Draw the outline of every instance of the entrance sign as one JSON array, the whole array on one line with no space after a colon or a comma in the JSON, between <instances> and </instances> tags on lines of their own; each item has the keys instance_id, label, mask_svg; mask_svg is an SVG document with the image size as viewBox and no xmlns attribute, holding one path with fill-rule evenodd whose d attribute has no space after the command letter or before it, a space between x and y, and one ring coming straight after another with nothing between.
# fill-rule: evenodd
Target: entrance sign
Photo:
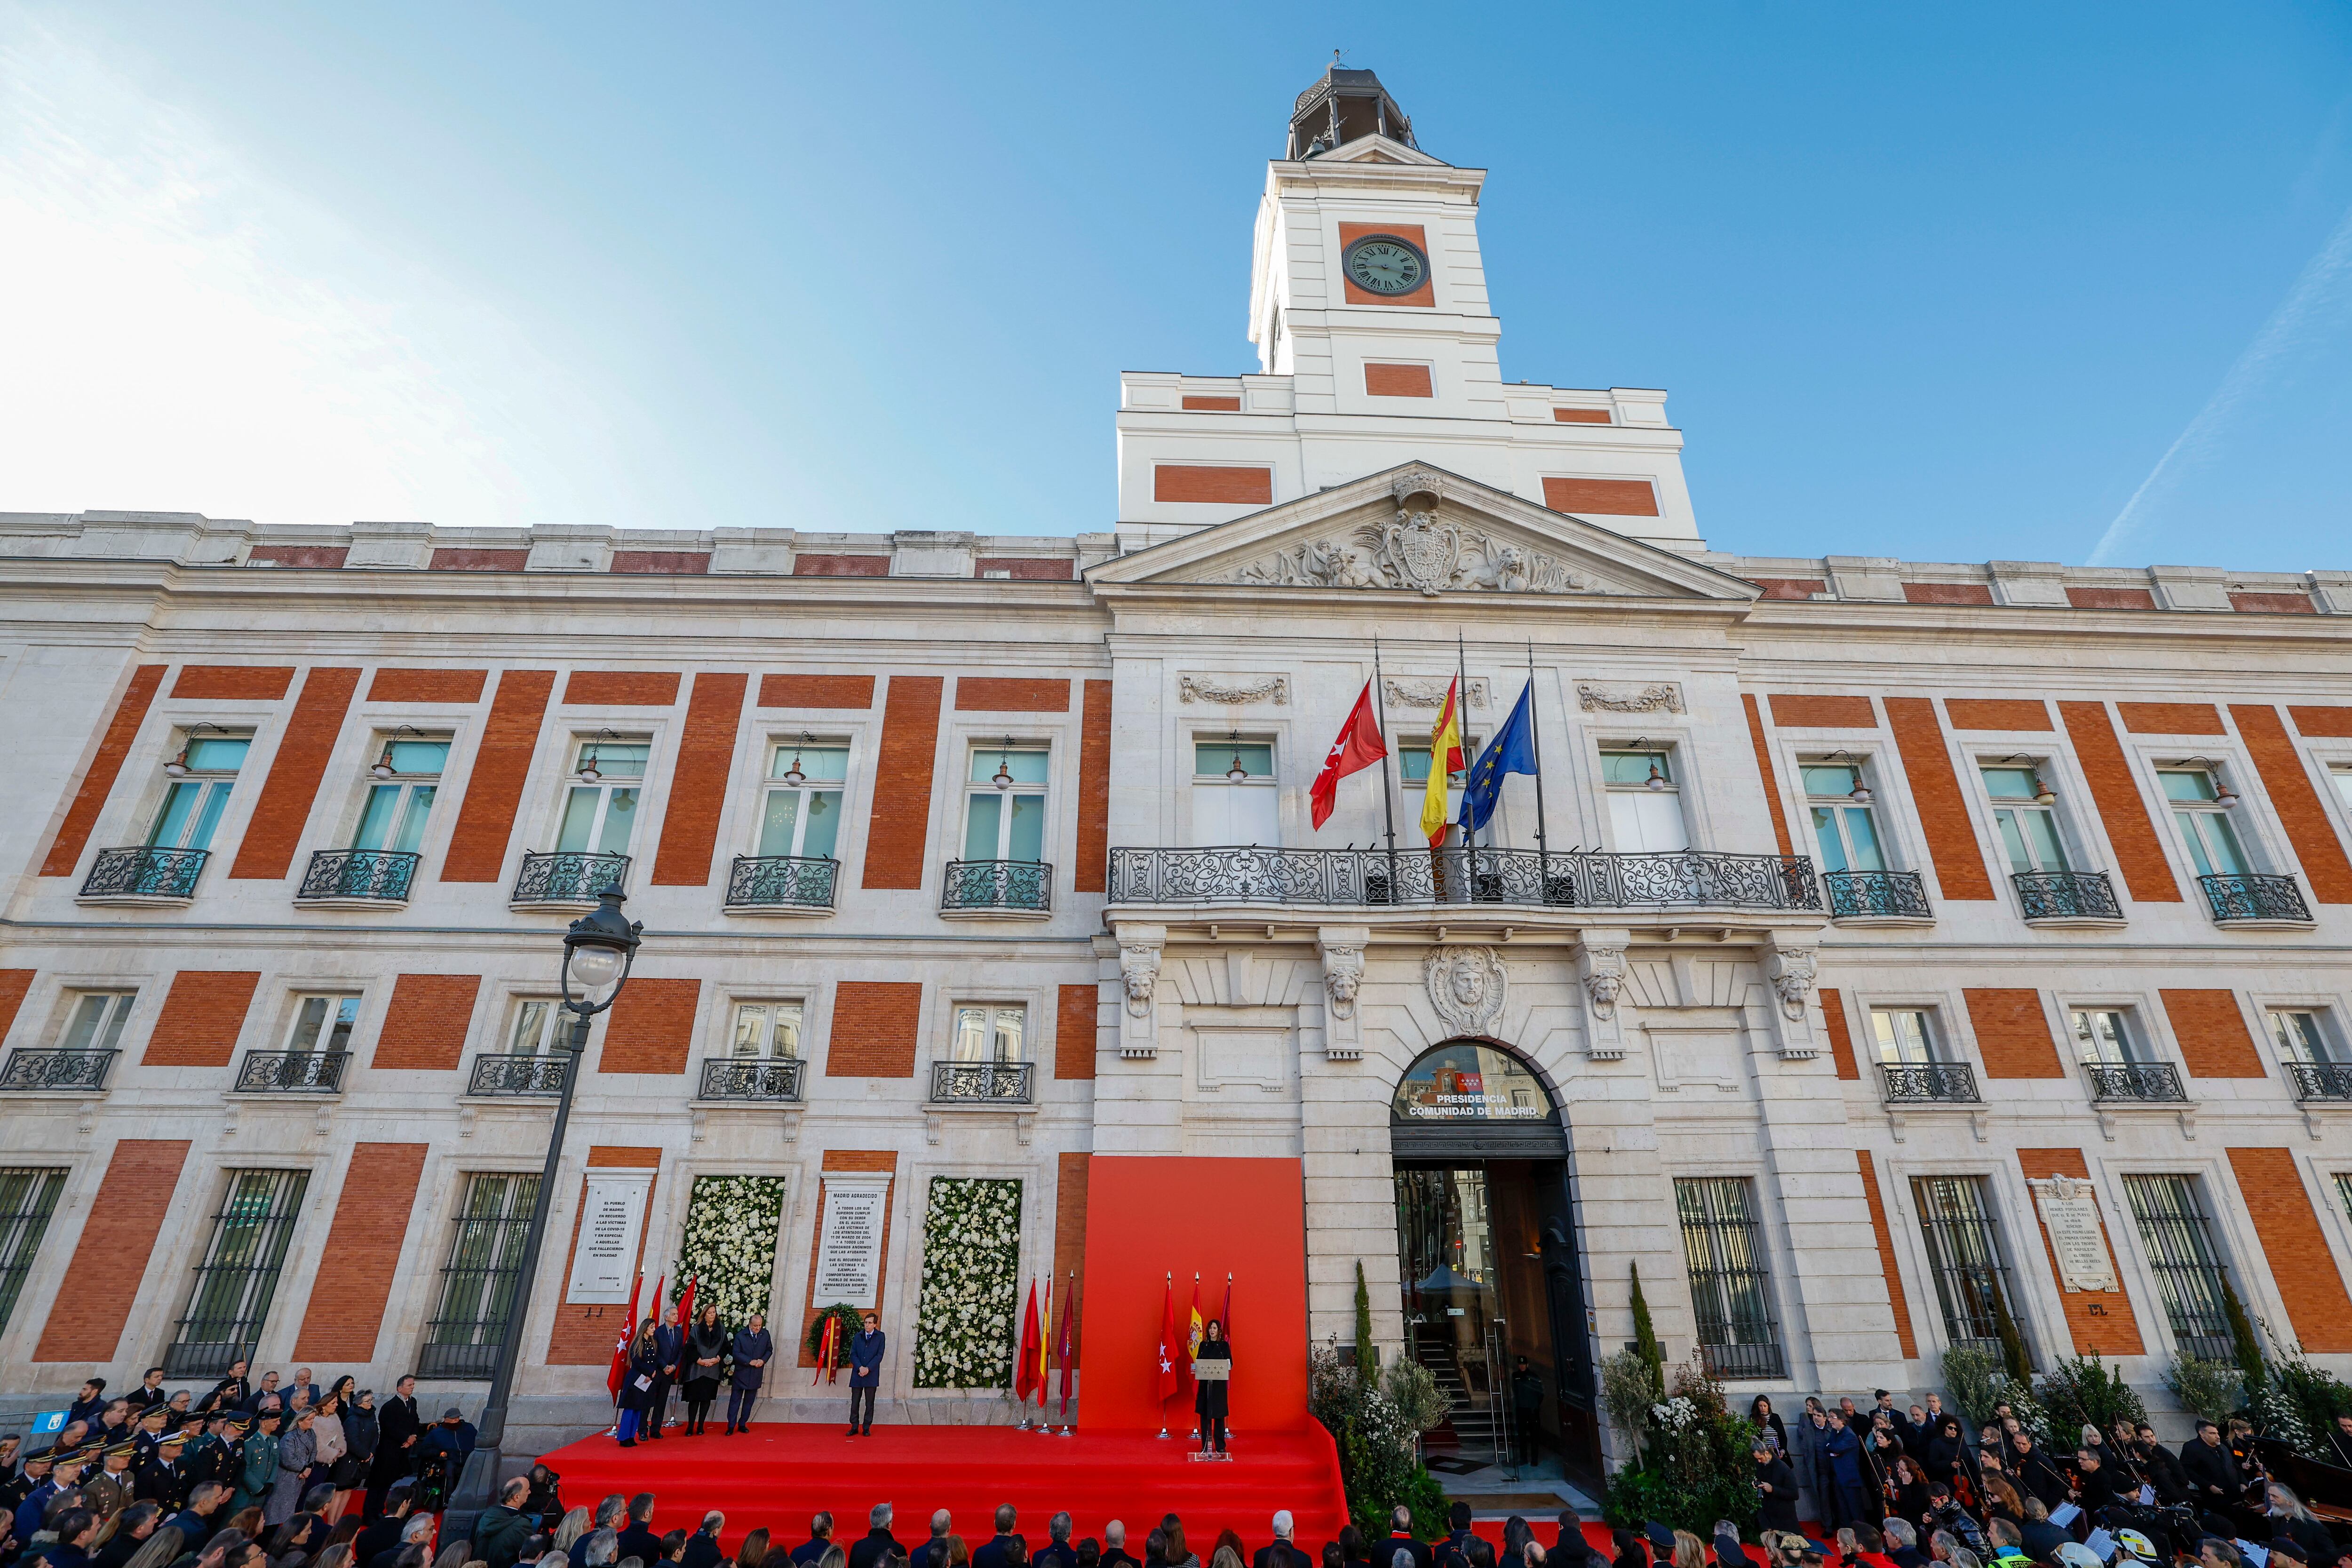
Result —
<instances>
[{"instance_id":1,"label":"entrance sign","mask_svg":"<svg viewBox=\"0 0 2352 1568\"><path fill-rule=\"evenodd\" d=\"M1400 1082L1391 1108L1395 1121L1419 1122L1472 1122L1549 1121L1557 1115L1549 1093L1523 1063L1507 1052L1473 1041L1460 1040L1441 1045L1413 1062Z\"/></svg>"},{"instance_id":2,"label":"entrance sign","mask_svg":"<svg viewBox=\"0 0 2352 1568\"><path fill-rule=\"evenodd\" d=\"M2113 1291L2118 1288L2111 1256L2107 1247L2094 1189L2087 1184L2062 1177L2037 1185L2037 1205L2057 1262L2062 1289L2068 1292Z\"/></svg>"},{"instance_id":3,"label":"entrance sign","mask_svg":"<svg viewBox=\"0 0 2352 1568\"><path fill-rule=\"evenodd\" d=\"M647 1202L656 1172L642 1170L598 1170L589 1173L565 1302L606 1305L628 1303Z\"/></svg>"},{"instance_id":4,"label":"entrance sign","mask_svg":"<svg viewBox=\"0 0 2352 1568\"><path fill-rule=\"evenodd\" d=\"M826 1173L823 1179L824 1193L814 1295L820 1307L842 1303L859 1310L877 1308L882 1244L890 1177L884 1175L857 1176Z\"/></svg>"}]
</instances>

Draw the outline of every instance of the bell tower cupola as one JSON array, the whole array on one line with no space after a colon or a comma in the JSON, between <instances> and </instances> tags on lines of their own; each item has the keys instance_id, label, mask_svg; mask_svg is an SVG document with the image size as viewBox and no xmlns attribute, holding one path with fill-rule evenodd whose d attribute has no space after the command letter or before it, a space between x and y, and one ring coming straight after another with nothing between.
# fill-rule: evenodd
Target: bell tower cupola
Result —
<instances>
[{"instance_id":1,"label":"bell tower cupola","mask_svg":"<svg viewBox=\"0 0 2352 1568\"><path fill-rule=\"evenodd\" d=\"M1365 136L1381 135L1408 147L1416 147L1410 121L1371 70L1343 69L1335 62L1322 77L1297 97L1290 118L1286 160L1301 161L1339 149Z\"/></svg>"}]
</instances>

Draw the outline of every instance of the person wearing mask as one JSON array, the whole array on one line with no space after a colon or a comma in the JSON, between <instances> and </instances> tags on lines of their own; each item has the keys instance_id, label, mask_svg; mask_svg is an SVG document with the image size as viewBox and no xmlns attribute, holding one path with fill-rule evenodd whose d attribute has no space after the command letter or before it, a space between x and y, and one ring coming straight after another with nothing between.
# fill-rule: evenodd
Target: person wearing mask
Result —
<instances>
[{"instance_id":1,"label":"person wearing mask","mask_svg":"<svg viewBox=\"0 0 2352 1568\"><path fill-rule=\"evenodd\" d=\"M764 1380L764 1368L773 1357L773 1344L762 1314L754 1312L734 1335L730 1347L732 1363L726 1434L748 1432Z\"/></svg>"},{"instance_id":2,"label":"person wearing mask","mask_svg":"<svg viewBox=\"0 0 2352 1568\"><path fill-rule=\"evenodd\" d=\"M705 1429L709 1412L716 1400L731 1338L720 1324L717 1304L706 1302L698 1310L687 1336L683 1385L686 1415L684 1435L701 1435Z\"/></svg>"},{"instance_id":3,"label":"person wearing mask","mask_svg":"<svg viewBox=\"0 0 2352 1568\"><path fill-rule=\"evenodd\" d=\"M852 1372L851 1389L850 1436L870 1435L875 1402L878 1393L880 1363L887 1350L887 1336L881 1331L877 1314L869 1310L862 1316L862 1331L852 1338L848 1350Z\"/></svg>"},{"instance_id":4,"label":"person wearing mask","mask_svg":"<svg viewBox=\"0 0 2352 1568\"><path fill-rule=\"evenodd\" d=\"M1793 1469L1767 1436L1760 1433L1752 1446L1751 1458L1759 1498L1759 1511L1761 1529L1791 1532L1800 1530L1797 1489ZM1570 1531L1563 1526L1562 1540L1567 1541Z\"/></svg>"}]
</instances>

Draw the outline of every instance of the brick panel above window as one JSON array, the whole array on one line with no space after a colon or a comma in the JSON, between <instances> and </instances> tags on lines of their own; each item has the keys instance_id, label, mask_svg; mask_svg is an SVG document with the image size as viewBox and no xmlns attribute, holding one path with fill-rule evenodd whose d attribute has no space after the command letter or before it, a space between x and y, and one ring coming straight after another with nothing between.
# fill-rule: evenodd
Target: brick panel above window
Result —
<instances>
[{"instance_id":1,"label":"brick panel above window","mask_svg":"<svg viewBox=\"0 0 2352 1568\"><path fill-rule=\"evenodd\" d=\"M2352 739L2352 706L2293 706L2287 710L2299 734L2310 738Z\"/></svg>"},{"instance_id":2,"label":"brick panel above window","mask_svg":"<svg viewBox=\"0 0 2352 1568\"><path fill-rule=\"evenodd\" d=\"M794 556L793 575L818 577L862 577L881 578L888 576L891 559L888 555L864 555L801 553Z\"/></svg>"},{"instance_id":3,"label":"brick panel above window","mask_svg":"<svg viewBox=\"0 0 2352 1568\"><path fill-rule=\"evenodd\" d=\"M1418 364L1365 363L1365 390L1368 395L1388 397L1433 398L1433 390L1430 366Z\"/></svg>"},{"instance_id":4,"label":"brick panel above window","mask_svg":"<svg viewBox=\"0 0 2352 1568\"><path fill-rule=\"evenodd\" d=\"M489 673L485 669L449 669L387 667L376 669L368 688L367 700L373 701L434 703L450 705L468 705L479 701Z\"/></svg>"},{"instance_id":5,"label":"brick panel above window","mask_svg":"<svg viewBox=\"0 0 2352 1568\"><path fill-rule=\"evenodd\" d=\"M2064 1079L2067 1075L2052 1036L2039 991L2023 988L1970 988L1964 990L1964 999L1988 1079Z\"/></svg>"},{"instance_id":6,"label":"brick panel above window","mask_svg":"<svg viewBox=\"0 0 2352 1568\"><path fill-rule=\"evenodd\" d=\"M480 975L403 973L396 977L370 1063L376 1069L454 1071L459 1065L481 984Z\"/></svg>"},{"instance_id":7,"label":"brick panel above window","mask_svg":"<svg viewBox=\"0 0 2352 1568\"><path fill-rule=\"evenodd\" d=\"M2070 604L2073 607L2094 609L2153 610L2157 608L2152 589L2139 588L2067 586L2064 591Z\"/></svg>"},{"instance_id":8,"label":"brick panel above window","mask_svg":"<svg viewBox=\"0 0 2352 1568\"><path fill-rule=\"evenodd\" d=\"M1988 584L1907 582L1903 584L1906 603L1916 605L1990 606L1994 603L1991 588Z\"/></svg>"},{"instance_id":9,"label":"brick panel above window","mask_svg":"<svg viewBox=\"0 0 2352 1568\"><path fill-rule=\"evenodd\" d=\"M175 974L142 1055L142 1067L226 1067L231 1060L260 977L258 972L225 972L182 970Z\"/></svg>"},{"instance_id":10,"label":"brick panel above window","mask_svg":"<svg viewBox=\"0 0 2352 1568\"><path fill-rule=\"evenodd\" d=\"M835 984L824 1076L835 1078L909 1079L914 1077L922 992L920 982L844 982Z\"/></svg>"},{"instance_id":11,"label":"brick panel above window","mask_svg":"<svg viewBox=\"0 0 2352 1568\"><path fill-rule=\"evenodd\" d=\"M762 676L759 689L758 707L766 708L827 710L870 710L874 702L876 678L870 675L829 675L779 673Z\"/></svg>"},{"instance_id":12,"label":"brick panel above window","mask_svg":"<svg viewBox=\"0 0 2352 1568\"><path fill-rule=\"evenodd\" d=\"M708 574L712 552L688 551L614 551L608 570L614 574Z\"/></svg>"},{"instance_id":13,"label":"brick panel above window","mask_svg":"<svg viewBox=\"0 0 2352 1568\"><path fill-rule=\"evenodd\" d=\"M1065 678L994 678L968 676L958 679L955 705L958 711L1008 712L1067 712L1069 708L1071 681Z\"/></svg>"},{"instance_id":14,"label":"brick panel above window","mask_svg":"<svg viewBox=\"0 0 2352 1568\"><path fill-rule=\"evenodd\" d=\"M1773 825L1778 852L1785 857L1793 853L1789 827L1782 803L1779 781L1759 702L1753 694L1742 693L1742 702L1760 782Z\"/></svg>"},{"instance_id":15,"label":"brick panel above window","mask_svg":"<svg viewBox=\"0 0 2352 1568\"><path fill-rule=\"evenodd\" d=\"M1979 731L2052 731L2053 728L2046 701L2042 700L1953 698L1946 700L1945 710L1955 730Z\"/></svg>"},{"instance_id":16,"label":"brick panel above window","mask_svg":"<svg viewBox=\"0 0 2352 1568\"><path fill-rule=\"evenodd\" d=\"M2118 701L2116 707L2126 731L2137 734L2180 735L2221 735L2225 732L2216 708L2210 703Z\"/></svg>"},{"instance_id":17,"label":"brick panel above window","mask_svg":"<svg viewBox=\"0 0 2352 1568\"><path fill-rule=\"evenodd\" d=\"M1547 477L1542 481L1546 507L1563 513L1655 517L1660 515L1654 482L1646 479L1633 479Z\"/></svg>"},{"instance_id":18,"label":"brick panel above window","mask_svg":"<svg viewBox=\"0 0 2352 1568\"><path fill-rule=\"evenodd\" d=\"M529 552L527 549L489 549L438 547L432 552L428 569L441 571L520 572L526 569Z\"/></svg>"},{"instance_id":19,"label":"brick panel above window","mask_svg":"<svg viewBox=\"0 0 2352 1568\"><path fill-rule=\"evenodd\" d=\"M1163 502L1265 506L1272 502L1272 476L1270 468L1159 464L1154 468L1154 501Z\"/></svg>"},{"instance_id":20,"label":"brick panel above window","mask_svg":"<svg viewBox=\"0 0 2352 1568\"><path fill-rule=\"evenodd\" d=\"M1776 726L1796 728L1877 729L1878 720L1869 696L1774 694L1769 697L1771 718Z\"/></svg>"},{"instance_id":21,"label":"brick panel above window","mask_svg":"<svg viewBox=\"0 0 2352 1568\"><path fill-rule=\"evenodd\" d=\"M291 667L189 665L182 668L170 693L173 700L276 701L283 699L289 689L296 670Z\"/></svg>"},{"instance_id":22,"label":"brick panel above window","mask_svg":"<svg viewBox=\"0 0 2352 1568\"><path fill-rule=\"evenodd\" d=\"M0 970L0 1042L5 1040L37 975L37 971L26 969Z\"/></svg>"},{"instance_id":23,"label":"brick panel above window","mask_svg":"<svg viewBox=\"0 0 2352 1568\"><path fill-rule=\"evenodd\" d=\"M562 702L575 706L672 706L677 702L683 676L681 671L658 672L575 670L567 678Z\"/></svg>"},{"instance_id":24,"label":"brick panel above window","mask_svg":"<svg viewBox=\"0 0 2352 1568\"><path fill-rule=\"evenodd\" d=\"M677 1075L686 1072L693 1041L700 983L698 979L632 977L624 986L608 1013L597 1070L604 1074Z\"/></svg>"},{"instance_id":25,"label":"brick panel above window","mask_svg":"<svg viewBox=\"0 0 2352 1568\"><path fill-rule=\"evenodd\" d=\"M928 858L928 837L945 678L931 676L892 675L887 680L882 737L876 767L877 777L892 781L890 787L874 791L861 885L869 889L911 890L922 888Z\"/></svg>"},{"instance_id":26,"label":"brick panel above window","mask_svg":"<svg viewBox=\"0 0 2352 1568\"><path fill-rule=\"evenodd\" d=\"M747 674L705 670L694 678L651 878L654 886L704 886L713 875L719 827L725 803L749 679Z\"/></svg>"},{"instance_id":27,"label":"brick panel above window","mask_svg":"<svg viewBox=\"0 0 2352 1568\"><path fill-rule=\"evenodd\" d=\"M2260 1079L2268 1076L2233 992L2228 990L2162 989L2159 995L2189 1074L2194 1078Z\"/></svg>"}]
</instances>

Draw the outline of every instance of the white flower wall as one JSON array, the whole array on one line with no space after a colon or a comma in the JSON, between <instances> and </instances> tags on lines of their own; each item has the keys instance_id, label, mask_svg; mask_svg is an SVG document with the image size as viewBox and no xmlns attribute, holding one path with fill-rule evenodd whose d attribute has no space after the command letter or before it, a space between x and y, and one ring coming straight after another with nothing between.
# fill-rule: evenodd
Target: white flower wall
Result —
<instances>
[{"instance_id":1,"label":"white flower wall","mask_svg":"<svg viewBox=\"0 0 2352 1568\"><path fill-rule=\"evenodd\" d=\"M1004 1388L1012 1380L1022 1188L1021 1180L932 1177L925 1222L923 1278L916 1339L914 1384L926 1388Z\"/></svg>"},{"instance_id":2,"label":"white flower wall","mask_svg":"<svg viewBox=\"0 0 2352 1568\"><path fill-rule=\"evenodd\" d=\"M721 1322L730 1329L740 1327L751 1313L770 1310L777 1244L787 1184L782 1176L698 1176L689 1199L678 1274L670 1291L674 1300L688 1274L698 1279L697 1310L705 1302L718 1305Z\"/></svg>"}]
</instances>

